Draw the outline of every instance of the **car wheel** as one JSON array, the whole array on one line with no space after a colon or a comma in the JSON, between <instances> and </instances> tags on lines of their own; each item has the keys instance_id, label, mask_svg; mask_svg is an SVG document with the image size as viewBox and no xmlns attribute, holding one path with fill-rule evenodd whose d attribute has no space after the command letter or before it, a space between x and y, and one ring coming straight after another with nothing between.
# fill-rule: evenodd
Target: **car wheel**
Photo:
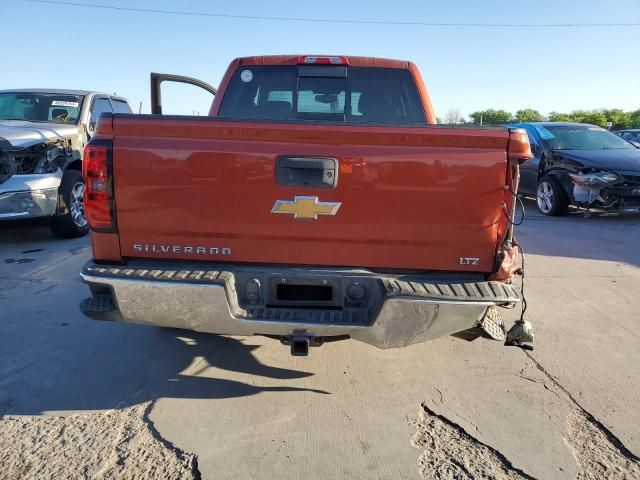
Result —
<instances>
[{"instance_id":1,"label":"car wheel","mask_svg":"<svg viewBox=\"0 0 640 480\"><path fill-rule=\"evenodd\" d=\"M66 170L63 175L61 184L58 191L58 204L55 215L52 219L51 224L52 231L58 236L64 238L72 238L84 236L88 233L89 229L84 210L84 196L85 184L81 172L76 170Z\"/></svg>"},{"instance_id":2,"label":"car wheel","mask_svg":"<svg viewBox=\"0 0 640 480\"><path fill-rule=\"evenodd\" d=\"M569 202L566 193L556 178L552 176L548 175L543 177L538 184L536 198L538 209L542 214L549 216L558 216L566 214L568 210Z\"/></svg>"}]
</instances>

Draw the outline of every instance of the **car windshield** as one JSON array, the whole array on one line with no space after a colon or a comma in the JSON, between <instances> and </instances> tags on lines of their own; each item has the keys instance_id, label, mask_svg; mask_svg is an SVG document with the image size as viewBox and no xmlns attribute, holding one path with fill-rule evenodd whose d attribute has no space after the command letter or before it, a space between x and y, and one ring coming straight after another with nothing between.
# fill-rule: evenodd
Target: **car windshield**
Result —
<instances>
[{"instance_id":1,"label":"car windshield","mask_svg":"<svg viewBox=\"0 0 640 480\"><path fill-rule=\"evenodd\" d=\"M49 122L65 124L77 124L83 99L83 95L75 95L63 93L19 92L0 92L0 120L18 120L34 122Z\"/></svg>"},{"instance_id":2,"label":"car windshield","mask_svg":"<svg viewBox=\"0 0 640 480\"><path fill-rule=\"evenodd\" d=\"M600 127L589 125L534 125L542 137L546 140L554 150L597 150L620 149L634 149L633 145L616 135Z\"/></svg>"}]
</instances>

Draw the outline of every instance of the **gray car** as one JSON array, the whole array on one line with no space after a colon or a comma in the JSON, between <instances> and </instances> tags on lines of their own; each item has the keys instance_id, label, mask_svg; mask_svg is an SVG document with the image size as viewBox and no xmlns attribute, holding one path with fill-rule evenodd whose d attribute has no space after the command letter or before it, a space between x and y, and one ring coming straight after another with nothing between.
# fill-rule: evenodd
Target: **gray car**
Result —
<instances>
[{"instance_id":1,"label":"gray car","mask_svg":"<svg viewBox=\"0 0 640 480\"><path fill-rule=\"evenodd\" d=\"M104 112L131 113L131 109L126 99L113 95L81 90L21 89L0 91L0 220L42 217L51 217L51 228L56 235L67 238L81 236L89 233L83 205L84 183L82 176L82 160L84 148L93 134L98 117Z\"/></svg>"}]
</instances>

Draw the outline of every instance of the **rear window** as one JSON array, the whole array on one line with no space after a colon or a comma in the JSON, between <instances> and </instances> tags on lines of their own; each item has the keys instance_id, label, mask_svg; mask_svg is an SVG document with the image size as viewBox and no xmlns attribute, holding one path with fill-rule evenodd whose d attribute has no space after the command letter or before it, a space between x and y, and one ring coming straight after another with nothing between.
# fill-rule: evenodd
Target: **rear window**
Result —
<instances>
[{"instance_id":1,"label":"rear window","mask_svg":"<svg viewBox=\"0 0 640 480\"><path fill-rule=\"evenodd\" d=\"M238 69L234 74L226 90L219 112L221 118L285 121L306 120L341 122L357 122L381 125L396 124L426 124L421 101L412 76L408 70L364 67L264 66L246 66Z\"/></svg>"},{"instance_id":2,"label":"rear window","mask_svg":"<svg viewBox=\"0 0 640 480\"><path fill-rule=\"evenodd\" d=\"M130 107L126 102L121 100L117 100L112 98L113 99L111 99L115 114L116 113L128 113L128 114L132 113L132 111Z\"/></svg>"}]
</instances>

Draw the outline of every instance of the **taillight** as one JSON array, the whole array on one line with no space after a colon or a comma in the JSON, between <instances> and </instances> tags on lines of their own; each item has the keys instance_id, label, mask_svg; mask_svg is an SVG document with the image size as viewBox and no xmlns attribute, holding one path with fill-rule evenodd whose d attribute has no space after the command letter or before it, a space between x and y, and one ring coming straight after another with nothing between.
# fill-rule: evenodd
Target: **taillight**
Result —
<instances>
[{"instance_id":1,"label":"taillight","mask_svg":"<svg viewBox=\"0 0 640 480\"><path fill-rule=\"evenodd\" d=\"M533 158L526 130L519 128L509 128L509 137L507 151L507 163L504 192L504 213L498 226L498 238L501 243L505 239L510 240L513 235L513 231L510 227L514 220L516 201L520 175L519 170L519 165Z\"/></svg>"},{"instance_id":2,"label":"taillight","mask_svg":"<svg viewBox=\"0 0 640 480\"><path fill-rule=\"evenodd\" d=\"M514 161L521 163L532 159L533 157L528 137L526 130L519 128L509 128L508 158Z\"/></svg>"},{"instance_id":3,"label":"taillight","mask_svg":"<svg viewBox=\"0 0 640 480\"><path fill-rule=\"evenodd\" d=\"M336 56L302 56L298 58L298 64L315 65L349 65L348 57Z\"/></svg>"},{"instance_id":4,"label":"taillight","mask_svg":"<svg viewBox=\"0 0 640 480\"><path fill-rule=\"evenodd\" d=\"M102 232L115 232L115 226L113 199L113 189L111 155L111 145L106 143L90 144L85 148L82 163L82 168L85 184L84 205L86 218L92 230Z\"/></svg>"}]
</instances>

